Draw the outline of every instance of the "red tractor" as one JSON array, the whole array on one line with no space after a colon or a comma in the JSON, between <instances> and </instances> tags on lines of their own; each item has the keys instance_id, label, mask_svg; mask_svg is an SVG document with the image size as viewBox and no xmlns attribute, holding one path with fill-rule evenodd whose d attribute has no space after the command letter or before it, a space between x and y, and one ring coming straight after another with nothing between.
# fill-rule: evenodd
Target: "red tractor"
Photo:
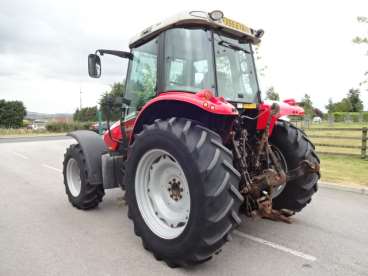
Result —
<instances>
[{"instance_id":1,"label":"red tractor","mask_svg":"<svg viewBox=\"0 0 368 276\"><path fill-rule=\"evenodd\" d=\"M126 191L129 218L133 221L135 234L141 238L144 248L152 252L157 259L166 262L170 267L194 265L211 259L230 238L231 233L241 222L240 214L290 222L290 216L302 210L310 201L317 188L319 177L319 160L312 144L304 132L284 119L285 115L304 116L304 111L291 100L269 103L261 100L253 53L253 45L259 44L263 30L255 30L223 16L221 10L209 13L194 11L184 13L168 20L151 26L132 39L129 52L110 50L98 50L88 57L89 76L96 78L101 75L101 55L110 54L129 60L124 93L120 100L122 118L108 129L102 137L91 131L76 131L69 134L77 140L77 144L71 145L66 151L63 170L66 193L72 205L79 209L85 210L97 207L102 200L105 189L119 187Z\"/></svg>"}]
</instances>

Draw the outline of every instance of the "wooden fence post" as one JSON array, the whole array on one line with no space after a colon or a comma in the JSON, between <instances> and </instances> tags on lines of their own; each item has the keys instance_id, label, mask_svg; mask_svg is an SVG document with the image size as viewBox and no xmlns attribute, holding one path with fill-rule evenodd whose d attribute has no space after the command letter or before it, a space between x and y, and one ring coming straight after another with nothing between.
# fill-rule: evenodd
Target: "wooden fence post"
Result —
<instances>
[{"instance_id":1,"label":"wooden fence post","mask_svg":"<svg viewBox=\"0 0 368 276\"><path fill-rule=\"evenodd\" d=\"M368 160L367 149L367 135L368 129L367 127L363 127L365 128L362 128L362 140L361 157L363 159Z\"/></svg>"}]
</instances>

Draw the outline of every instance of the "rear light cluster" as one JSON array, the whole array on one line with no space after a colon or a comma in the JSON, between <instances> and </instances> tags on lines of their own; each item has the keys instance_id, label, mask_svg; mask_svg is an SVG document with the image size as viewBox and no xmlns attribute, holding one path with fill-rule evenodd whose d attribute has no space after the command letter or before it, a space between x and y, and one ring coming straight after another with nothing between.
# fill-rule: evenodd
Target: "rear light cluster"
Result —
<instances>
[{"instance_id":1,"label":"rear light cluster","mask_svg":"<svg viewBox=\"0 0 368 276\"><path fill-rule=\"evenodd\" d=\"M225 102L224 98L222 97L218 98L218 99L216 98L211 90L205 89L206 90L202 90L195 94L200 98L205 100L207 100L203 102L203 107L207 108L213 111L214 110L216 109L215 105L211 103L218 103L218 101Z\"/></svg>"}]
</instances>

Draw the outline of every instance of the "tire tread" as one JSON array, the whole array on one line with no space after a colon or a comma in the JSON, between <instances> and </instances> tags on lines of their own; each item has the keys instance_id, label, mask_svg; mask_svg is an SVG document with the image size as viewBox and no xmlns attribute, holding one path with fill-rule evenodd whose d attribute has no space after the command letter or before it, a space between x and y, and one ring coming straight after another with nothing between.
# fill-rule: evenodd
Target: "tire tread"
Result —
<instances>
[{"instance_id":1,"label":"tire tread","mask_svg":"<svg viewBox=\"0 0 368 276\"><path fill-rule=\"evenodd\" d=\"M78 209L85 210L96 208L102 200L103 196L105 195L104 188L100 185L91 185L88 180L88 172L86 166L85 167L86 162L84 154L82 149L79 144L71 144L64 155L63 168L65 191L68 197L69 202ZM85 177L84 184L82 183L84 186L84 190L83 194L81 194L80 198L76 199L69 191L67 181L66 173L66 169L67 163L69 159L73 154L77 154L82 164L79 164L81 172L83 172Z\"/></svg>"},{"instance_id":2,"label":"tire tread","mask_svg":"<svg viewBox=\"0 0 368 276\"><path fill-rule=\"evenodd\" d=\"M203 223L203 230L198 238L200 241L193 248L189 254L187 252L181 256L171 257L159 252L155 252L149 241L145 241L145 247L152 252L156 259L164 261L169 267L187 266L201 263L211 259L213 255L219 252L222 245L228 240L227 238L232 230L240 224L241 220L238 214L241 203L244 199L237 190L240 178L240 173L232 166L232 152L223 145L220 136L216 133L208 129L189 120L181 118L171 118L167 120L157 120L151 127L167 131L176 136L188 149L195 158L199 168L204 189L204 206L206 215L206 219ZM135 144L145 137L150 128L144 128L136 137L134 142L130 147L129 151L134 151ZM130 209L129 216L133 222L136 235L144 239L137 221ZM130 201L133 197L128 194L128 208L131 208ZM127 163L129 164L129 154ZM207 156L211 156L210 160Z\"/></svg>"},{"instance_id":3,"label":"tire tread","mask_svg":"<svg viewBox=\"0 0 368 276\"><path fill-rule=\"evenodd\" d=\"M281 150L285 157L288 164L289 169L293 169L297 167L301 161L306 160L319 163L321 162L316 153L314 146L307 136L305 132L287 121L278 121L271 138L271 143ZM317 184L320 177L320 172L315 172L298 177L298 178L287 183L283 192L273 200L273 207L276 209L288 209L297 212L301 211L307 204L311 202L312 197L318 188Z\"/></svg>"}]
</instances>

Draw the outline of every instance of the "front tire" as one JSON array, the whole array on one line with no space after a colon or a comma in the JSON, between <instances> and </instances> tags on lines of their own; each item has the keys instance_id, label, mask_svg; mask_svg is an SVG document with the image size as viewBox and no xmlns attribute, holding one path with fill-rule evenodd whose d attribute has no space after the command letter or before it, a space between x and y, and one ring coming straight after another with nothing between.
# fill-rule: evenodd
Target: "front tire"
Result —
<instances>
[{"instance_id":1,"label":"front tire","mask_svg":"<svg viewBox=\"0 0 368 276\"><path fill-rule=\"evenodd\" d=\"M86 210L94 208L101 202L104 195L104 189L102 185L91 185L88 181L88 176L92 173L87 170L85 158L84 154L79 144L72 144L67 150L64 156L63 168L63 172L65 189L66 193L71 204L75 207L79 209Z\"/></svg>"},{"instance_id":2,"label":"front tire","mask_svg":"<svg viewBox=\"0 0 368 276\"><path fill-rule=\"evenodd\" d=\"M171 118L170 120L156 120L153 125L145 126L143 130L135 136L135 140L129 149L126 171L127 199L129 209L128 216L133 221L135 234L141 237L143 246L154 254L156 259L165 261L170 267L194 265L209 260L229 238L230 233L241 221L238 215L238 210L243 199L238 190L240 175L232 165L232 152L223 146L220 136L208 129L194 124L191 120ZM176 212L168 205L175 205L181 211ZM172 192L174 187L178 188L174 194ZM172 186L178 182L182 184Z\"/></svg>"},{"instance_id":3,"label":"front tire","mask_svg":"<svg viewBox=\"0 0 368 276\"><path fill-rule=\"evenodd\" d=\"M274 129L270 140L271 144L277 147L281 152L286 161L288 170L292 170L298 167L301 161L306 160L320 164L320 161L315 151L315 148L304 132L290 123L285 121L278 121ZM273 208L278 210L287 209L296 212L300 212L309 202L310 204L313 195L317 190L317 183L320 177L319 172L313 172L301 176L286 183L285 187L280 194L273 199Z\"/></svg>"}]
</instances>

